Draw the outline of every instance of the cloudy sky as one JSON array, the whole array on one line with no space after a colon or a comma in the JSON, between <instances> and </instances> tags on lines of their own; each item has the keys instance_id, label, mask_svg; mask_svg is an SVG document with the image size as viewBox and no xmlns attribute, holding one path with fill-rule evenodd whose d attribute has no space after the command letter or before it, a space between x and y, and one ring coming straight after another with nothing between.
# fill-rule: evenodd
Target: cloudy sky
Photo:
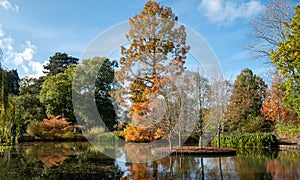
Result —
<instances>
[{"instance_id":1,"label":"cloudy sky","mask_svg":"<svg viewBox=\"0 0 300 180\"><path fill-rule=\"evenodd\" d=\"M42 75L43 65L56 52L65 52L72 56L80 58L84 51L90 43L98 34L115 25L126 20L141 11L146 0L90 0L86 1L82 0L28 0L24 1L16 0L0 0L0 47L3 52L3 58L2 65L10 69L17 69L21 78L27 75L32 76L38 76ZM244 48L247 41L247 33L249 33L249 21L264 8L264 0L259 0L158 0L162 4L171 7L181 23L185 24L197 31L209 44L218 58L225 74L234 77L244 68L248 67L258 74L263 73L263 65L261 61L255 60L251 60L249 53Z\"/></svg>"}]
</instances>

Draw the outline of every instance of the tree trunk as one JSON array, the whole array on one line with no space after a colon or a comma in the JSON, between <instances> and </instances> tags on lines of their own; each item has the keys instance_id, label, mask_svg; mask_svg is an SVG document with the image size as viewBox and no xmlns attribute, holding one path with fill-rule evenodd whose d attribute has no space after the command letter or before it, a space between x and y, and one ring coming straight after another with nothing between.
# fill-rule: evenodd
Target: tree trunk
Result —
<instances>
[{"instance_id":1,"label":"tree trunk","mask_svg":"<svg viewBox=\"0 0 300 180\"><path fill-rule=\"evenodd\" d=\"M199 137L199 146L202 150L203 147L202 140L202 134L200 134Z\"/></svg>"},{"instance_id":2,"label":"tree trunk","mask_svg":"<svg viewBox=\"0 0 300 180\"><path fill-rule=\"evenodd\" d=\"M178 138L178 145L180 148L181 144L181 132L179 127Z\"/></svg>"},{"instance_id":3,"label":"tree trunk","mask_svg":"<svg viewBox=\"0 0 300 180\"><path fill-rule=\"evenodd\" d=\"M203 158L202 156L200 161L202 162L200 162L201 166L201 179L204 180L204 167Z\"/></svg>"},{"instance_id":4,"label":"tree trunk","mask_svg":"<svg viewBox=\"0 0 300 180\"><path fill-rule=\"evenodd\" d=\"M220 123L220 119L218 122L218 146L217 144L218 148L220 148L220 136L221 132Z\"/></svg>"},{"instance_id":5,"label":"tree trunk","mask_svg":"<svg viewBox=\"0 0 300 180\"><path fill-rule=\"evenodd\" d=\"M170 131L168 141L169 139L169 149L171 152L172 148L172 139L171 141L172 135L172 131Z\"/></svg>"},{"instance_id":6,"label":"tree trunk","mask_svg":"<svg viewBox=\"0 0 300 180\"><path fill-rule=\"evenodd\" d=\"M221 157L219 157L219 167L220 175L220 179L223 180L223 175L222 168L222 164Z\"/></svg>"}]
</instances>

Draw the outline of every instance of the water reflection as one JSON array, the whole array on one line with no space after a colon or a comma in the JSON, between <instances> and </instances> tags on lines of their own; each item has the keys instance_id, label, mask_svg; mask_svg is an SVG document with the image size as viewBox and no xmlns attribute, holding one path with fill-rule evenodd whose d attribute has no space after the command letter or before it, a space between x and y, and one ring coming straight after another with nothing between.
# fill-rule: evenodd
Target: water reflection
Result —
<instances>
[{"instance_id":1,"label":"water reflection","mask_svg":"<svg viewBox=\"0 0 300 180\"><path fill-rule=\"evenodd\" d=\"M228 157L206 157L184 156L169 156L153 162L139 164L137 163L128 164L128 172L124 173L123 179L252 179L300 179L300 153L296 151L295 152L289 151L269 151L257 149L252 150L240 150L238 156Z\"/></svg>"},{"instance_id":2,"label":"water reflection","mask_svg":"<svg viewBox=\"0 0 300 180\"><path fill-rule=\"evenodd\" d=\"M84 143L30 143L21 144L9 151L0 153L0 179L73 179L119 179L123 174L119 169L114 159L109 158L98 151L93 150L92 146L88 143Z\"/></svg>"},{"instance_id":3,"label":"water reflection","mask_svg":"<svg viewBox=\"0 0 300 180\"><path fill-rule=\"evenodd\" d=\"M6 151L0 151L0 179L87 179L183 179L300 179L300 153L296 151L265 151L259 149L251 150L239 150L237 156L229 157L210 157L188 156L170 156L162 158L152 162L140 163L130 163L120 162L108 157L101 153L113 147L105 147L101 146L97 147L93 146L88 143L73 143L35 143L21 144L13 148ZM116 155L126 159L139 158L145 157L135 157L130 151L131 146L121 147L121 151L116 151Z\"/></svg>"}]
</instances>

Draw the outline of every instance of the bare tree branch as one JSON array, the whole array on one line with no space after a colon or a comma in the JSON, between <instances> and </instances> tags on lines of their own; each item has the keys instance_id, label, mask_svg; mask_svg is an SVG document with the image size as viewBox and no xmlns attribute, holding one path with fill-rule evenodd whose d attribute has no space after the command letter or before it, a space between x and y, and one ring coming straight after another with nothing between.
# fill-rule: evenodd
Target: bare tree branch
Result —
<instances>
[{"instance_id":1,"label":"bare tree branch","mask_svg":"<svg viewBox=\"0 0 300 180\"><path fill-rule=\"evenodd\" d=\"M283 41L286 39L285 34L285 28L283 23L285 22L289 23L294 13L293 4L293 0L268 0L266 7L262 11L262 12L255 17L251 22L251 29L248 34L249 42L246 46L246 49L248 49L252 55L252 58L262 60L268 64L271 63L270 58L270 50L276 50L278 43Z\"/></svg>"}]
</instances>

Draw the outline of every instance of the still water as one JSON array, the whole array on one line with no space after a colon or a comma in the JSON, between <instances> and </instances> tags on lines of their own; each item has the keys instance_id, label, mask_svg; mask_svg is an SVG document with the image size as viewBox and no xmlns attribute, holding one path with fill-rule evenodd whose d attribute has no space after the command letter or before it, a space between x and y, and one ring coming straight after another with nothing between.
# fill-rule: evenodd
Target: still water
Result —
<instances>
[{"instance_id":1,"label":"still water","mask_svg":"<svg viewBox=\"0 0 300 180\"><path fill-rule=\"evenodd\" d=\"M0 148L0 179L90 179L154 179L252 179L300 179L300 151L268 151L259 149L253 150L239 150L237 156L225 157L178 156L168 156L153 162L143 163L128 163L117 161L106 156L93 146L86 142L80 142L76 143L71 142L67 143L22 143L10 149L4 148Z\"/></svg>"}]
</instances>

